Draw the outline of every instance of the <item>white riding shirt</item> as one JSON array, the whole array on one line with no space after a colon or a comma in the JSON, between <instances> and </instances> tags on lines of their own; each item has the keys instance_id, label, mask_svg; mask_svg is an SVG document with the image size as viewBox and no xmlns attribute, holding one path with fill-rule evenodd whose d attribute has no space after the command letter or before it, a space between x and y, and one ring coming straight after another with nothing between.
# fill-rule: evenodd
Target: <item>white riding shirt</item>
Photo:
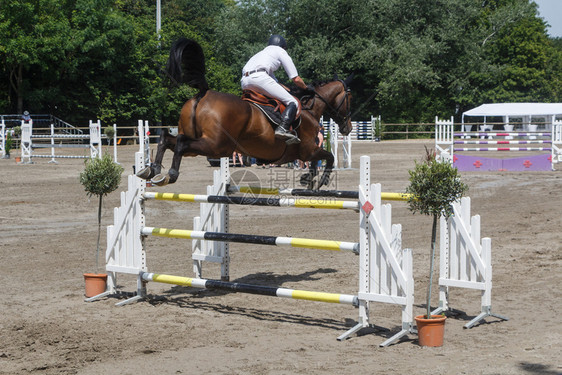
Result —
<instances>
[{"instance_id":1,"label":"white riding shirt","mask_svg":"<svg viewBox=\"0 0 562 375\"><path fill-rule=\"evenodd\" d=\"M281 65L282 65L289 78L292 79L299 75L291 58L285 50L278 46L270 45L265 48L256 54L247 62L242 71L244 73L260 69L265 69L268 74L274 78L274 72L278 70Z\"/></svg>"},{"instance_id":2,"label":"white riding shirt","mask_svg":"<svg viewBox=\"0 0 562 375\"><path fill-rule=\"evenodd\" d=\"M278 46L271 45L256 54L247 62L242 71L242 76L241 83L242 89L250 89L280 100L286 105L293 103L298 104L297 100L285 90L282 86L277 83L274 72L282 66L290 79L292 79L298 76L297 70L291 58L285 50Z\"/></svg>"}]
</instances>

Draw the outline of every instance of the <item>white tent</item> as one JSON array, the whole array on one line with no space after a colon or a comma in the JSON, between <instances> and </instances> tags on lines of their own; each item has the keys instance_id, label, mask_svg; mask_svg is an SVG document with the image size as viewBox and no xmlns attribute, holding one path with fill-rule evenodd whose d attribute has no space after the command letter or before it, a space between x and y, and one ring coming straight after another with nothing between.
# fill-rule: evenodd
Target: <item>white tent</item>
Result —
<instances>
[{"instance_id":1,"label":"white tent","mask_svg":"<svg viewBox=\"0 0 562 375\"><path fill-rule=\"evenodd\" d=\"M510 124L510 119L522 119L516 124L522 124L526 130L536 130L538 125L531 123L534 117L536 122L539 117L541 123L547 124L551 125L556 116L562 116L562 103L496 103L492 104L485 104L465 112L462 115L462 123L465 124L465 116L476 117L484 117L483 123L486 124L487 117L502 117L505 130L513 130L513 124ZM480 130L489 130L493 127L489 125L482 125ZM470 131L473 126L467 125L464 129Z\"/></svg>"},{"instance_id":2,"label":"white tent","mask_svg":"<svg viewBox=\"0 0 562 375\"><path fill-rule=\"evenodd\" d=\"M492 104L485 104L470 110L463 113L463 118L466 116L479 116L484 117L499 116L503 117L507 116L511 117L534 116L543 116L562 115L562 103L496 103Z\"/></svg>"}]
</instances>

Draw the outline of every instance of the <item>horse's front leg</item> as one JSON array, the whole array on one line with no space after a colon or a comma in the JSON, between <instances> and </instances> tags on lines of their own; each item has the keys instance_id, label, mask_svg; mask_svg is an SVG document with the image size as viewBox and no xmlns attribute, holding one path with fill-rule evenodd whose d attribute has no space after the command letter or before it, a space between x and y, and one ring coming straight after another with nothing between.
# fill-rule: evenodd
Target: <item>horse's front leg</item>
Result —
<instances>
[{"instance_id":1,"label":"horse's front leg","mask_svg":"<svg viewBox=\"0 0 562 375\"><path fill-rule=\"evenodd\" d=\"M152 163L136 173L137 177L147 180L149 180L161 173L162 163L163 158L164 154L167 149L174 150L176 145L176 137L169 134L168 129L164 128L161 133L157 147L157 151L155 159Z\"/></svg>"},{"instance_id":2,"label":"horse's front leg","mask_svg":"<svg viewBox=\"0 0 562 375\"><path fill-rule=\"evenodd\" d=\"M317 148L308 159L310 161L311 165L308 172L301 177L300 183L303 185L307 185L310 190L314 184L314 177L317 176L318 171L316 167L317 162L321 160L326 160L326 166L318 183L317 189L319 189L323 186L328 185L333 167L334 163L334 159L333 155L329 152L321 148Z\"/></svg>"},{"instance_id":3,"label":"horse's front leg","mask_svg":"<svg viewBox=\"0 0 562 375\"><path fill-rule=\"evenodd\" d=\"M320 149L319 156L319 160L326 160L326 165L323 172L318 184L318 188L319 190L322 186L326 186L329 184L330 180L330 176L333 169L334 161L334 157L332 153L327 151L323 149Z\"/></svg>"},{"instance_id":4,"label":"horse's front leg","mask_svg":"<svg viewBox=\"0 0 562 375\"><path fill-rule=\"evenodd\" d=\"M302 175L300 179L300 184L303 185L307 186L307 189L314 189L314 185L315 183L314 179L318 174L318 170L316 166L318 162L318 160L310 160L309 163L309 167L308 172Z\"/></svg>"}]
</instances>

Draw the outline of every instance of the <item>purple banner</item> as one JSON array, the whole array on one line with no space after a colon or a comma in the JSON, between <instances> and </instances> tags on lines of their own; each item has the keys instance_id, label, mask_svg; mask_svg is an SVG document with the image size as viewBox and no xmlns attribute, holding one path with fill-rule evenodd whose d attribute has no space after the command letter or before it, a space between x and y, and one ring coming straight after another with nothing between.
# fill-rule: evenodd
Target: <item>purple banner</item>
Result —
<instances>
[{"instance_id":1,"label":"purple banner","mask_svg":"<svg viewBox=\"0 0 562 375\"><path fill-rule=\"evenodd\" d=\"M455 154L454 157L454 161L453 165L460 171L552 171L551 156L550 154L533 155L526 157L521 157L505 159L489 158L485 157L462 155Z\"/></svg>"}]
</instances>

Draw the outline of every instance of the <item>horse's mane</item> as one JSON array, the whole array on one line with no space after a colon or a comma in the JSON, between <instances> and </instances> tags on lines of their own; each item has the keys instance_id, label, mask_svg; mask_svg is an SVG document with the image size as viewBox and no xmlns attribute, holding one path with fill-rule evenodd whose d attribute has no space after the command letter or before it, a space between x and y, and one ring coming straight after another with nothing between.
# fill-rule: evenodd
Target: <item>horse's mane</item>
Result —
<instances>
[{"instance_id":1,"label":"horse's mane","mask_svg":"<svg viewBox=\"0 0 562 375\"><path fill-rule=\"evenodd\" d=\"M315 87L320 87L326 84L330 83L334 81L334 79L331 80L315 81L310 84Z\"/></svg>"},{"instance_id":2,"label":"horse's mane","mask_svg":"<svg viewBox=\"0 0 562 375\"><path fill-rule=\"evenodd\" d=\"M290 94L294 96L303 102L307 102L309 100L314 96L312 92L308 90L303 89L297 86L291 85L289 89ZM323 86L331 82L333 82L333 80L325 80L321 81L314 81L309 85L315 88Z\"/></svg>"},{"instance_id":3,"label":"horse's mane","mask_svg":"<svg viewBox=\"0 0 562 375\"><path fill-rule=\"evenodd\" d=\"M289 93L299 99L299 100L303 98L303 97L310 96L310 92L307 90L305 90L297 86L292 85L290 86L289 87Z\"/></svg>"}]
</instances>

